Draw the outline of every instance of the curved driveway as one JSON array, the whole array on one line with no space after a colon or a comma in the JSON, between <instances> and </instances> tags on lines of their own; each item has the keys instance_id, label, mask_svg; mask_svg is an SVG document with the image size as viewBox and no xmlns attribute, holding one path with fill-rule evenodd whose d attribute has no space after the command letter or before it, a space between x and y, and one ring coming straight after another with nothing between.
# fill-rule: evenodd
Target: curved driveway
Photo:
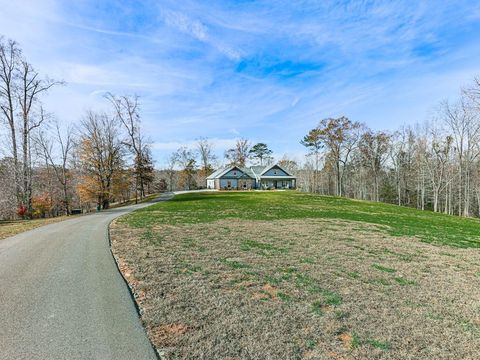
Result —
<instances>
[{"instance_id":1,"label":"curved driveway","mask_svg":"<svg viewBox=\"0 0 480 360\"><path fill-rule=\"evenodd\" d=\"M153 359L157 358L143 328L126 285L118 271L110 250L108 238L108 225L114 218L150 204L141 204L78 217L41 227L0 241L0 359L113 359ZM172 196L159 198L165 200Z\"/></svg>"}]
</instances>

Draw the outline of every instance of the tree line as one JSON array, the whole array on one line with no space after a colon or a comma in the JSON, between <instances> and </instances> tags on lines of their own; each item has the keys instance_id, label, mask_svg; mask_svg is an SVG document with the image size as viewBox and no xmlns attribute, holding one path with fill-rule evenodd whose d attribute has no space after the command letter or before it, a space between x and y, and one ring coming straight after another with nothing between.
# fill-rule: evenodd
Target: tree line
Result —
<instances>
[{"instance_id":1,"label":"tree line","mask_svg":"<svg viewBox=\"0 0 480 360\"><path fill-rule=\"evenodd\" d=\"M469 86L461 90L459 97L454 101L443 101L438 105L430 119L424 123L413 126L405 126L394 132L370 130L366 125L352 121L345 117L323 119L305 135L301 142L308 150L308 155L300 173L299 185L305 190L317 193L348 197L365 200L380 201L462 216L480 216L480 79L476 78Z\"/></svg>"},{"instance_id":2,"label":"tree line","mask_svg":"<svg viewBox=\"0 0 480 360\"><path fill-rule=\"evenodd\" d=\"M94 207L101 209L109 208L111 201L125 201L133 197L138 201L152 191L154 172L150 146L142 131L138 96L119 96L109 93L105 94L105 102L110 105L110 112L88 110L77 125L66 125L43 107L43 98L53 88L66 85L63 81L54 80L39 73L27 60L18 44L14 41L0 37L0 133L2 137L0 152L0 218L11 219L16 217L27 218L70 214L74 208L86 210Z\"/></svg>"}]
</instances>

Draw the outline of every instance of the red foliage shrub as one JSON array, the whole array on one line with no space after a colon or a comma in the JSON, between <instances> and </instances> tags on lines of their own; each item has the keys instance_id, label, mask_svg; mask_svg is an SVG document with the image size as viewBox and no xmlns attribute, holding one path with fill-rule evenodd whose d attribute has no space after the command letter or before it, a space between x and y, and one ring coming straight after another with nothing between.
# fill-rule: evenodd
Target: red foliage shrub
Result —
<instances>
[{"instance_id":1,"label":"red foliage shrub","mask_svg":"<svg viewBox=\"0 0 480 360\"><path fill-rule=\"evenodd\" d=\"M21 217L24 218L27 212L27 208L24 206L22 205L18 207L16 211L16 214Z\"/></svg>"}]
</instances>

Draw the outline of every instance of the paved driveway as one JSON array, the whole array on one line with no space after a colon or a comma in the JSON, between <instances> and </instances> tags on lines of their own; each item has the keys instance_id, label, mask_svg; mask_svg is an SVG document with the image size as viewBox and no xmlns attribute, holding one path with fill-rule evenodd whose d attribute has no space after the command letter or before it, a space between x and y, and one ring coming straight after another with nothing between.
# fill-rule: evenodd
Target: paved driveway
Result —
<instances>
[{"instance_id":1,"label":"paved driveway","mask_svg":"<svg viewBox=\"0 0 480 360\"><path fill-rule=\"evenodd\" d=\"M108 224L115 218L147 204L141 204L78 217L41 227L0 241L0 359L103 359L127 359L131 360L156 359L156 355L147 337L127 288L117 269L110 251L107 235Z\"/></svg>"}]
</instances>

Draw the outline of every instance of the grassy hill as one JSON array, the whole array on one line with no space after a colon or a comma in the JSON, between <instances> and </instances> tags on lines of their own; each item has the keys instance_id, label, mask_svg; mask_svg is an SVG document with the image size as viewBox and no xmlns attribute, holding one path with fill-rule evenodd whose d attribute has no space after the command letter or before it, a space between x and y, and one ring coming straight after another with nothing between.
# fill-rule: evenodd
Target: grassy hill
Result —
<instances>
[{"instance_id":1,"label":"grassy hill","mask_svg":"<svg viewBox=\"0 0 480 360\"><path fill-rule=\"evenodd\" d=\"M231 193L195 193L176 196L172 201L147 208L132 214L125 219L130 225L140 227L156 224L206 223L224 219L267 220L316 218L348 220L387 226L387 233L396 236L417 236L423 241L450 245L458 247L480 247L480 221L476 219L468 219L436 213L381 203L354 200L350 199L293 192L263 192L259 193L233 192Z\"/></svg>"},{"instance_id":2,"label":"grassy hill","mask_svg":"<svg viewBox=\"0 0 480 360\"><path fill-rule=\"evenodd\" d=\"M446 357L473 358L480 350L480 251L480 222L474 219L466 219L390 205L292 192L187 193L120 218L112 227L112 245L124 273L136 292L139 305L144 310L143 319L154 343L169 358L286 358L290 359L355 358L433 358Z\"/></svg>"}]
</instances>

